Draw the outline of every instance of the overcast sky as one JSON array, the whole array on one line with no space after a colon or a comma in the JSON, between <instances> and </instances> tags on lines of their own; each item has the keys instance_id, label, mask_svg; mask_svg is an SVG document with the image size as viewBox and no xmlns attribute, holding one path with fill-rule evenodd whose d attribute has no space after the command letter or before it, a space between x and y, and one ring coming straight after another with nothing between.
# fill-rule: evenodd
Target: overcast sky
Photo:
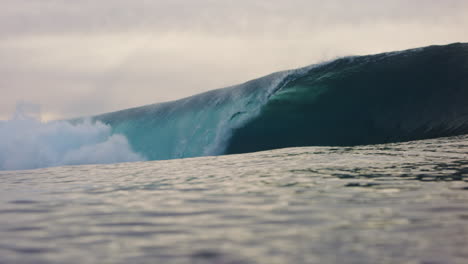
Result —
<instances>
[{"instance_id":1,"label":"overcast sky","mask_svg":"<svg viewBox=\"0 0 468 264\"><path fill-rule=\"evenodd\" d=\"M454 42L468 42L468 0L288 0L156 0L1 0L0 16L0 120L11 116L18 100L41 104L44 120L90 115L175 99L213 89L240 83L277 71L304 66L346 55L367 54Z\"/></svg>"}]
</instances>

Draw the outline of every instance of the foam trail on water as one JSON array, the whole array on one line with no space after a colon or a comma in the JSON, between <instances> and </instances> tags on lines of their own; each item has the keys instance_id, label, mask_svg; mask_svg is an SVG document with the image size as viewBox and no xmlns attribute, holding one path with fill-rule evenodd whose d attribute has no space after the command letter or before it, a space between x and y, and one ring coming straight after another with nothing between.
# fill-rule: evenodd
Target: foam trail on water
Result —
<instances>
[{"instance_id":1,"label":"foam trail on water","mask_svg":"<svg viewBox=\"0 0 468 264\"><path fill-rule=\"evenodd\" d=\"M40 122L38 111L29 111L40 108L22 103L17 105L17 109L11 120L5 121L0 121L0 170L9 170L32 169L54 166L67 165L96 164L141 161L146 160L143 156L133 151L124 135L112 134L111 127L100 122L92 122L88 119L75 123L64 121Z\"/></svg>"}]
</instances>

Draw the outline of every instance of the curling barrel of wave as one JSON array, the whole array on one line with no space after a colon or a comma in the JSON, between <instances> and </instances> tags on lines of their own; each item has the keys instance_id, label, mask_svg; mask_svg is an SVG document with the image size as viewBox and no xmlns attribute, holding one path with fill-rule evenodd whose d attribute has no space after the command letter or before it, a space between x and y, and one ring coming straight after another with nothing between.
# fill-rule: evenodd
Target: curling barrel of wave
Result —
<instances>
[{"instance_id":1,"label":"curling barrel of wave","mask_svg":"<svg viewBox=\"0 0 468 264\"><path fill-rule=\"evenodd\" d=\"M345 146L385 143L464 134L468 133L468 44L457 43L445 46L432 46L420 49L366 56L342 58L331 62L299 69L277 73L239 85L209 92L172 102L152 105L101 115L94 118L112 126L114 133L125 134L133 148L150 159L163 159L249 152L283 147L320 145Z\"/></svg>"}]
</instances>

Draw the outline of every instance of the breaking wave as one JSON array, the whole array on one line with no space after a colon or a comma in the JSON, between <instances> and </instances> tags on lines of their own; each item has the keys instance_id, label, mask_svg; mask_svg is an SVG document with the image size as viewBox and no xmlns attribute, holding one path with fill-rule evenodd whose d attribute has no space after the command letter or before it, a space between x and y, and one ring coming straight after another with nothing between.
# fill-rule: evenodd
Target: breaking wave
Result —
<instances>
[{"instance_id":1,"label":"breaking wave","mask_svg":"<svg viewBox=\"0 0 468 264\"><path fill-rule=\"evenodd\" d=\"M94 117L95 119L111 126L112 132L126 135L132 147L149 159L154 160L248 152L295 146L347 146L405 141L464 134L468 133L468 44L457 43L445 46L435 46L398 52L341 58L327 63L272 74L240 85L212 91L176 101L124 110Z\"/></svg>"},{"instance_id":2,"label":"breaking wave","mask_svg":"<svg viewBox=\"0 0 468 264\"><path fill-rule=\"evenodd\" d=\"M143 156L134 152L124 135L112 134L111 127L100 122L92 122L89 118L75 123L65 121L41 122L38 118L38 114L25 113L24 109L36 109L22 103L10 121L0 121L0 170L8 170L31 169L54 166L125 162L145 160Z\"/></svg>"},{"instance_id":3,"label":"breaking wave","mask_svg":"<svg viewBox=\"0 0 468 264\"><path fill-rule=\"evenodd\" d=\"M44 123L19 113L12 120L0 122L0 169L23 169L72 164L107 163L144 160L156 160L251 152L286 147L309 146L349 146L369 144L379 144L468 134L468 44L456 43L444 46L434 46L404 51L365 56L347 57L328 62L299 69L279 72L238 85L216 90L171 102L149 105L81 119Z\"/></svg>"}]
</instances>

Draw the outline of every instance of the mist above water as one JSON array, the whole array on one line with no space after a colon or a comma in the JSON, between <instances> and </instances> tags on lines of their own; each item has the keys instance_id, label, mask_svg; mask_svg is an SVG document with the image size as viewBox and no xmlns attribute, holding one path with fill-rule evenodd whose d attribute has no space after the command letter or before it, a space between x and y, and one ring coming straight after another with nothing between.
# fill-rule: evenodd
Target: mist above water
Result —
<instances>
[{"instance_id":1,"label":"mist above water","mask_svg":"<svg viewBox=\"0 0 468 264\"><path fill-rule=\"evenodd\" d=\"M18 103L15 112L10 120L0 122L0 170L12 170L31 169L54 166L68 165L96 164L141 161L146 159L133 151L125 136L118 134L112 134L111 127L100 122L92 122L90 119L75 123L64 121L41 122L40 106L34 104L26 103Z\"/></svg>"}]
</instances>

